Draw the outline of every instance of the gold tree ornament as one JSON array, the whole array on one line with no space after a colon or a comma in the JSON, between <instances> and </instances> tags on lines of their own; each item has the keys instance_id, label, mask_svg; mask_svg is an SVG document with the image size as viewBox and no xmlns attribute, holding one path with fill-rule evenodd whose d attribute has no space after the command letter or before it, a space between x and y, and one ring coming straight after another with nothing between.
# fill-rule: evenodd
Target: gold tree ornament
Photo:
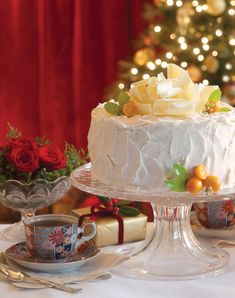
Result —
<instances>
[{"instance_id":1,"label":"gold tree ornament","mask_svg":"<svg viewBox=\"0 0 235 298\"><path fill-rule=\"evenodd\" d=\"M192 81L196 83L200 81L202 76L202 72L201 71L198 67L194 65L190 65L187 69L188 72L190 77L192 80Z\"/></svg>"},{"instance_id":2,"label":"gold tree ornament","mask_svg":"<svg viewBox=\"0 0 235 298\"><path fill-rule=\"evenodd\" d=\"M134 62L138 65L142 66L146 64L149 61L155 59L155 54L154 50L153 50L150 48L142 48L144 49L139 49L134 55Z\"/></svg>"},{"instance_id":3,"label":"gold tree ornament","mask_svg":"<svg viewBox=\"0 0 235 298\"><path fill-rule=\"evenodd\" d=\"M226 7L226 3L225 0L209 0L207 1L208 9L208 13L214 16L217 16L221 14L225 11Z\"/></svg>"},{"instance_id":4,"label":"gold tree ornament","mask_svg":"<svg viewBox=\"0 0 235 298\"><path fill-rule=\"evenodd\" d=\"M219 63L218 59L212 56L213 55L208 55L205 59L205 64L207 68L207 71L212 74L217 72L217 71L219 68Z\"/></svg>"}]
</instances>

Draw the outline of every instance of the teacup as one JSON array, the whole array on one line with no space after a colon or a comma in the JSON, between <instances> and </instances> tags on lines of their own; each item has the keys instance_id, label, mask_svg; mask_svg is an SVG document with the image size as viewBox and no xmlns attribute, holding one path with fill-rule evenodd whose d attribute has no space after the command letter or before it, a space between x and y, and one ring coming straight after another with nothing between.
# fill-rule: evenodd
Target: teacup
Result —
<instances>
[{"instance_id":1,"label":"teacup","mask_svg":"<svg viewBox=\"0 0 235 298\"><path fill-rule=\"evenodd\" d=\"M69 256L73 251L81 246L86 241L88 241L94 237L96 233L96 227L95 222L91 222L87 223L81 227L78 227L78 218L69 215L57 214L50 214L48 215L40 215L24 220L24 223L27 248L32 257L53 261L57 261L65 258ZM90 232L87 236L83 235L84 231L90 225Z\"/></svg>"},{"instance_id":2,"label":"teacup","mask_svg":"<svg viewBox=\"0 0 235 298\"><path fill-rule=\"evenodd\" d=\"M196 216L200 223L200 224L206 228L213 229L223 229L228 228L235 224L235 200L223 200L225 201L211 202L197 203L193 204Z\"/></svg>"}]
</instances>

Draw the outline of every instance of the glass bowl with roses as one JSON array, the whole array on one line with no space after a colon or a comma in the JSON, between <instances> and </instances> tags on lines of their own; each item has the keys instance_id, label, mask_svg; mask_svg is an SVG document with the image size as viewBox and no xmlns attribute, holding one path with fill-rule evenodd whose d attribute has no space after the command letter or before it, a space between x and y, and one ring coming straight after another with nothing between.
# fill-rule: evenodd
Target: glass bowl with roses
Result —
<instances>
[{"instance_id":1,"label":"glass bowl with roses","mask_svg":"<svg viewBox=\"0 0 235 298\"><path fill-rule=\"evenodd\" d=\"M83 150L78 151L73 145L65 143L65 148L63 152L45 136L41 138L38 137L31 139L23 137L20 131L9 125L9 132L6 137L6 143L0 147L0 203L7 207L21 212L21 221L8 227L1 232L2 238L9 240L20 240L24 239L23 226L23 220L34 215L37 210L50 206L61 198L65 194L69 187L69 177L72 170L86 162L87 156Z\"/></svg>"}]
</instances>

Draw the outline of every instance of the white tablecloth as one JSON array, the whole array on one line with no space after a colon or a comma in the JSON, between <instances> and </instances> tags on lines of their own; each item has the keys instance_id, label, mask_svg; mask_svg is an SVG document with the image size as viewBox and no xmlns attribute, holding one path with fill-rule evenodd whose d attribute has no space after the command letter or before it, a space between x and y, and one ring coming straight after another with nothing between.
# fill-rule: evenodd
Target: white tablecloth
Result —
<instances>
[{"instance_id":1,"label":"white tablecloth","mask_svg":"<svg viewBox=\"0 0 235 298\"><path fill-rule=\"evenodd\" d=\"M110 280L95 282L91 282L87 283L83 286L84 290L82 293L70 294L53 289L17 290L10 285L11 284L0 279L0 298L33 298L66 297L99 298L148 298L190 298L206 298L210 297L216 298L235 297L235 247L225 248L231 256L230 266L227 271L217 276L213 277L190 281L176 281L178 282L166 281L162 282L158 281L147 281L134 279L124 278L117 276L113 276ZM0 250L4 251L14 243L0 240ZM0 229L4 228L6 226L1 224Z\"/></svg>"}]
</instances>

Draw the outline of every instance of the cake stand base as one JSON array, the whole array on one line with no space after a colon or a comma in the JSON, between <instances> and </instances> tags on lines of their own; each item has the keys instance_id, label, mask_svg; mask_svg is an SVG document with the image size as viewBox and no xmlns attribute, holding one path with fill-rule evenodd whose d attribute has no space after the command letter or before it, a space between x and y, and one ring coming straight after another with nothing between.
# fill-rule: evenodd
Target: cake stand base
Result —
<instances>
[{"instance_id":1,"label":"cake stand base","mask_svg":"<svg viewBox=\"0 0 235 298\"><path fill-rule=\"evenodd\" d=\"M191 229L190 222L191 203L186 206L156 206L156 214L155 216L156 226L154 235L149 245L132 256L127 261L112 271L122 276L132 277L150 280L181 280L201 278L212 275L216 275L225 270L229 262L229 256L225 250L217 247L207 247L198 242Z\"/></svg>"}]
</instances>

